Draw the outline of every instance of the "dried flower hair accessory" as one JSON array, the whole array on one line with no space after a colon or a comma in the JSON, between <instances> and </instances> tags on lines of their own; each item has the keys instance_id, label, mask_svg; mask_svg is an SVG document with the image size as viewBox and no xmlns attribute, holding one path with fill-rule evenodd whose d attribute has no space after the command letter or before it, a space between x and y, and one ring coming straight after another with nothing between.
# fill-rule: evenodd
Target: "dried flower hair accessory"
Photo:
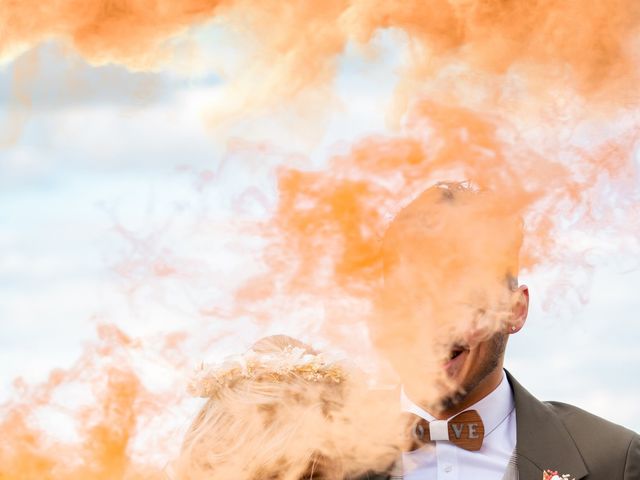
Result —
<instances>
[{"instance_id":1,"label":"dried flower hair accessory","mask_svg":"<svg viewBox=\"0 0 640 480\"><path fill-rule=\"evenodd\" d=\"M229 357L220 364L201 364L192 375L187 387L189 394L198 397L212 397L221 389L230 386L237 381L244 379L248 380L281 381L287 379L299 378L313 382L341 383L347 376L337 359L330 359L324 354L312 354L299 347L289 346L278 352L261 353L251 350L241 355L236 355Z\"/></svg>"}]
</instances>

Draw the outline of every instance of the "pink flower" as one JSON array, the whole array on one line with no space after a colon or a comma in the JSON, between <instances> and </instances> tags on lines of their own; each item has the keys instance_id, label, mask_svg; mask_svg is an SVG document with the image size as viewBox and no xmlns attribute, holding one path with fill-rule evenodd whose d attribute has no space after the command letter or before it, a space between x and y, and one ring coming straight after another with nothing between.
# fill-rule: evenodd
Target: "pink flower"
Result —
<instances>
[{"instance_id":1,"label":"pink flower","mask_svg":"<svg viewBox=\"0 0 640 480\"><path fill-rule=\"evenodd\" d=\"M576 480L574 479L570 479L570 474L564 474L560 475L557 471L551 470L546 470L544 471L543 472L543 480Z\"/></svg>"}]
</instances>

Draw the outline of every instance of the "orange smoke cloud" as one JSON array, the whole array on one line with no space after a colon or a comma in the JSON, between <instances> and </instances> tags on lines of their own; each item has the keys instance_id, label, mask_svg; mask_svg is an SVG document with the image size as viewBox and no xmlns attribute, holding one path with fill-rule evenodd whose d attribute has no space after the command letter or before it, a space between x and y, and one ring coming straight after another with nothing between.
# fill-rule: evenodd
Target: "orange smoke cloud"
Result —
<instances>
[{"instance_id":1,"label":"orange smoke cloud","mask_svg":"<svg viewBox=\"0 0 640 480\"><path fill-rule=\"evenodd\" d=\"M404 135L386 138L375 137L360 141L348 152L332 159L326 169L319 172L282 168L278 176L280 197L275 215L266 225L268 235L276 234L275 249L267 252L267 260L272 267L259 290L265 297L274 294L273 274L285 277L290 292L326 292L322 286L354 295L369 291L381 277L381 242L390 220L410 200L437 181L452 178L466 179L482 189L494 191L504 206L504 215L520 215L527 220L527 246L521 259L521 268L529 269L562 253L554 249L555 220L562 212L577 214L574 223L585 228L598 228L598 222L605 206L617 205L627 212L630 223L609 223L610 228L624 230L637 228L631 214L637 194L628 180L634 169L632 158L638 131L635 123L625 126L612 138L597 139L587 148L549 138L548 145L529 145L524 137L513 139L519 133L503 119L487 117L481 112L457 106L447 106L430 101L423 101L416 104L409 115ZM603 192L597 183L604 177L621 189L619 193ZM241 304L251 296L250 289L240 292Z\"/></svg>"},{"instance_id":2,"label":"orange smoke cloud","mask_svg":"<svg viewBox=\"0 0 640 480\"><path fill-rule=\"evenodd\" d=\"M546 263L583 264L582 249L573 249L571 233L590 239L606 228L609 238L633 238L627 246L638 247L638 196L633 159L638 139L637 96L630 87L637 79L639 9L635 0L604 2L595 0L515 2L479 1L374 2L369 0L316 2L250 1L188 2L130 1L85 3L62 1L49 6L4 0L0 13L4 26L0 55L10 59L18 52L51 38L67 42L93 63L118 62L141 69L153 67L168 54L172 39L191 26L218 18L252 38L251 68L239 80L243 93L253 88L268 98L305 92L308 87L329 86L337 71L337 59L349 43L368 44L379 30L392 29L403 35L406 60L399 77L397 105L401 127L393 134L362 139L318 171L283 166L278 171L279 196L274 214L259 227L265 241L264 272L245 283L235 293L235 305L213 306L211 312L225 311L231 317L247 314L270 323L281 311L307 305L332 305L326 330L341 342L336 324L348 332L366 320L381 332L395 332L386 338L401 342L413 335L415 324L394 316L375 316L383 274L383 239L392 219L425 189L440 180L466 180L496 196L489 213L463 216L464 222L484 226L491 215L499 226L505 218L521 217L525 223L519 267L529 271ZM0 478L19 479L28 471L39 478L120 478L133 471L154 477L159 471L136 466L127 449L142 417L173 401L148 394L123 357L114 356L114 366L104 370L84 357L73 370L4 407L2 430L11 441L0 447ZM54 455L43 431L30 425L28 416L52 400L51 392L87 371L104 372L104 379L88 378L89 385L102 385L95 407L75 417L82 423L80 443L60 447ZM446 263L446 241L461 245L453 233L438 243L415 243L399 234L413 249L415 262ZM492 242L485 229L471 260L478 260ZM459 268L441 268L445 285L459 276ZM77 468L64 461L80 451L83 465ZM449 304L454 292L445 290L438 302ZM440 324L440 315L430 319L434 333ZM506 231L493 227L489 229L500 240ZM115 354L107 348L105 359ZM181 268L171 264L172 274Z\"/></svg>"},{"instance_id":3,"label":"orange smoke cloud","mask_svg":"<svg viewBox=\"0 0 640 480\"><path fill-rule=\"evenodd\" d=\"M45 383L35 386L26 385L22 380L16 380L11 399L1 406L0 432L7 439L0 448L0 477L4 479L70 479L163 478L162 469L165 463L150 460L148 451L140 451L139 443L152 433L155 453L167 450L172 438L169 430L153 430L153 417L168 413L166 409L180 401L172 392L149 388L143 382L134 356L142 354L149 356L153 349L129 338L115 327L99 327L100 342L88 347L71 369L52 371ZM167 338L161 342L160 352L167 367L179 344L178 338Z\"/></svg>"},{"instance_id":4,"label":"orange smoke cloud","mask_svg":"<svg viewBox=\"0 0 640 480\"><path fill-rule=\"evenodd\" d=\"M173 35L180 33L189 26L211 17L221 2L196 0L189 2L155 2L120 1L92 2L63 1L45 6L36 3L4 1L2 7L3 39L0 52L9 57L22 50L52 39L59 39L72 44L81 54L94 63L103 63L115 61L128 64L132 62L141 66L154 58L167 40Z\"/></svg>"},{"instance_id":5,"label":"orange smoke cloud","mask_svg":"<svg viewBox=\"0 0 640 480\"><path fill-rule=\"evenodd\" d=\"M634 179L633 155L638 141L638 121L625 113L606 117L618 126L608 133L603 125L591 120L571 119L569 126L555 123L560 139L551 134L537 145L517 128L536 128L528 120L514 125L498 106L491 116L473 109L425 100L416 102L407 116L402 135L364 139L344 154L332 158L326 169L317 172L283 167L278 174L279 201L274 216L265 225L265 237L273 242L265 251L266 273L253 279L237 292L236 315L249 314L271 322L274 312L291 306L330 305L326 333L346 346L353 341L351 331L366 322L380 350L395 352L414 368L415 376L431 389L423 398L441 394L425 377L444 382L438 362L448 348L472 328L486 338L505 326L506 311L489 314L478 325L472 308L454 310L453 306L473 302L473 295L483 294L477 305L499 301L508 273L513 276L545 266L563 267L563 276L588 264L584 255L593 246L572 244L572 235L579 234L583 240L598 237L603 226L624 238L638 238L637 206L638 192ZM408 213L402 209L434 182L464 178L477 187L491 193L492 199L485 207L453 208L445 215L437 209L408 207L436 225L441 215L453 217L449 226L427 237L413 234L411 229L396 227ZM409 270L402 283L383 282L383 267L395 251L405 257ZM603 136L581 137L595 125L604 130ZM627 248L638 249L637 240L623 241ZM561 135L566 127L575 131L573 138ZM381 298L386 305L380 312Z\"/></svg>"},{"instance_id":6,"label":"orange smoke cloud","mask_svg":"<svg viewBox=\"0 0 640 480\"><path fill-rule=\"evenodd\" d=\"M436 73L448 60L463 61L474 68L503 74L516 64L526 79L536 83L558 77L570 80L587 89L613 82L620 86L636 74L637 53L633 50L640 12L634 0L615 0L604 4L595 0L515 2L458 0L411 1L407 2L359 0L354 2L335 0L320 3L300 2L221 0L130 0L83 2L63 0L44 7L38 3L3 0L0 21L4 25L0 48L0 58L13 58L17 53L51 39L69 43L91 63L117 62L143 69L164 58L171 41L189 28L215 19L227 22L231 28L246 32L261 55L252 59L268 71L278 72L278 80L301 87L330 79L334 57L343 52L349 40L366 45L379 30L394 29L402 32L411 43L410 69L417 74L418 81ZM276 86L270 75L262 79L272 87Z\"/></svg>"}]
</instances>

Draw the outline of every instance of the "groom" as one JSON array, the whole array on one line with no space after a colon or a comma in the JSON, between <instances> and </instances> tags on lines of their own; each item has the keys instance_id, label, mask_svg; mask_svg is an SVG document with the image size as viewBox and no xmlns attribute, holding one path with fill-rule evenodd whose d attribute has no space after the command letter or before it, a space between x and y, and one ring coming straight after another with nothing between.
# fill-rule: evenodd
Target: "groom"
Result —
<instances>
[{"instance_id":1,"label":"groom","mask_svg":"<svg viewBox=\"0 0 640 480\"><path fill-rule=\"evenodd\" d=\"M425 191L395 218L384 238L384 287L380 299L380 320L372 326L372 337L399 375L403 384L402 405L408 416L407 430L411 445L403 453L392 472L376 478L414 480L422 479L481 480L539 480L555 477L582 480L640 480L640 435L570 405L554 402L540 402L502 368L508 337L520 331L527 317L529 297L528 288L517 283L518 260L523 228L515 204L456 182L437 185Z\"/></svg>"}]
</instances>

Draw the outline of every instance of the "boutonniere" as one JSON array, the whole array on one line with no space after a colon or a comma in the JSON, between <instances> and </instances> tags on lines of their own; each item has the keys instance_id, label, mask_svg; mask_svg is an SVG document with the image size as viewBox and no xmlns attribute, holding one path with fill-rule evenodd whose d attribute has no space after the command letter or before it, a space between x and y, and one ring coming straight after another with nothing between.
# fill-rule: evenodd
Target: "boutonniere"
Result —
<instances>
[{"instance_id":1,"label":"boutonniere","mask_svg":"<svg viewBox=\"0 0 640 480\"><path fill-rule=\"evenodd\" d=\"M570 474L565 474L561 475L556 471L550 470L547 470L543 471L543 480L576 480L570 478Z\"/></svg>"}]
</instances>

